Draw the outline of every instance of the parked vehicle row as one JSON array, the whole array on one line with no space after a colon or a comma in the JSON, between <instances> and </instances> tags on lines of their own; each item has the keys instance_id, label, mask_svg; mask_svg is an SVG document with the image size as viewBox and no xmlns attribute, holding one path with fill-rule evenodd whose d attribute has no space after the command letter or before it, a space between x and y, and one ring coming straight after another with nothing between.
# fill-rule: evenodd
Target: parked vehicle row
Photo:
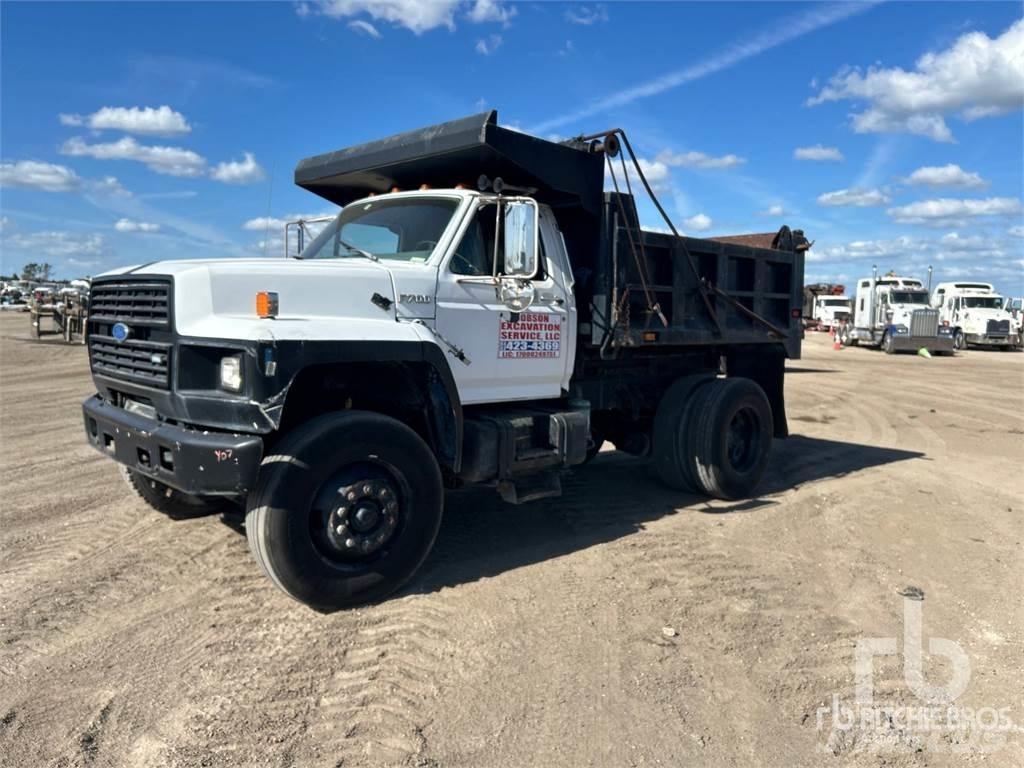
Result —
<instances>
[{"instance_id":1,"label":"parked vehicle row","mask_svg":"<svg viewBox=\"0 0 1024 768\"><path fill-rule=\"evenodd\" d=\"M995 292L993 284L973 282L941 282L931 294L920 280L891 273L881 276L875 273L858 281L856 297L849 318L838 318L836 332L839 342L844 346L864 345L877 347L888 353L926 349L929 353L946 354L972 346L1012 349L1021 347L1022 337L1020 300L1008 299Z\"/></svg>"}]
</instances>

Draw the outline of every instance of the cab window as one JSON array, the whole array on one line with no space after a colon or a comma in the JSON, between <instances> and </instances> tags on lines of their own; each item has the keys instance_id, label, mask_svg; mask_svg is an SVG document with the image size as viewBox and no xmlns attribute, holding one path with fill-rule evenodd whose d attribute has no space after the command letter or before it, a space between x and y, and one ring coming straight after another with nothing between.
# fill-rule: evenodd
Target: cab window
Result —
<instances>
[{"instance_id":1,"label":"cab window","mask_svg":"<svg viewBox=\"0 0 1024 768\"><path fill-rule=\"evenodd\" d=\"M491 276L494 271L494 255L496 224L494 205L484 205L478 209L449 261L449 269L453 274L469 276ZM543 235L539 236L538 271L533 280L538 281L545 281L547 273L546 269L547 263Z\"/></svg>"}]
</instances>

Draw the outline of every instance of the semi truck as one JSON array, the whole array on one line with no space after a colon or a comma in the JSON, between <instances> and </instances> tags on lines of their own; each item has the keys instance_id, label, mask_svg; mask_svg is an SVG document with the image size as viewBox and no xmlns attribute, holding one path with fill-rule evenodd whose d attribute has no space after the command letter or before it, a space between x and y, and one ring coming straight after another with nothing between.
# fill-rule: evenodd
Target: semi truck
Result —
<instances>
[{"instance_id":1,"label":"semi truck","mask_svg":"<svg viewBox=\"0 0 1024 768\"><path fill-rule=\"evenodd\" d=\"M380 600L410 578L426 557L439 530L446 489L485 484L513 505L561 493L561 473L586 461L603 442L650 460L659 479L676 489L728 500L750 496L766 468L773 439L788 435L783 389L785 360L799 358L805 240L784 226L773 248L755 248L642 230L632 190L643 190L661 210L623 131L555 143L502 127L492 111L301 160L295 169L295 183L343 209L295 258L166 261L117 270L93 279L87 344L97 393L82 405L87 440L118 463L129 485L149 506L170 514L204 513L230 501L243 507L249 548L268 577L289 596L324 611ZM605 164L612 168L624 191L604 192Z\"/></svg>"},{"instance_id":2,"label":"semi truck","mask_svg":"<svg viewBox=\"0 0 1024 768\"><path fill-rule=\"evenodd\" d=\"M938 310L941 324L952 330L955 349L964 349L971 345L1000 348L1015 348L1020 345L1019 323L1006 308L1006 301L1000 294L996 293L992 284L976 282L945 282L937 285L932 295L931 304Z\"/></svg>"},{"instance_id":3,"label":"semi truck","mask_svg":"<svg viewBox=\"0 0 1024 768\"><path fill-rule=\"evenodd\" d=\"M852 304L851 300L845 293L845 286L838 284L818 283L805 286L803 293L804 300L803 307L804 324L806 328L829 331L837 328L850 318Z\"/></svg>"},{"instance_id":4,"label":"semi truck","mask_svg":"<svg viewBox=\"0 0 1024 768\"><path fill-rule=\"evenodd\" d=\"M929 305L929 292L919 280L890 273L880 277L875 269L871 277L858 280L852 319L839 329L839 340L844 347L862 344L878 347L888 354L925 349L930 353L947 354L954 350L952 329L939 324L939 311Z\"/></svg>"}]
</instances>

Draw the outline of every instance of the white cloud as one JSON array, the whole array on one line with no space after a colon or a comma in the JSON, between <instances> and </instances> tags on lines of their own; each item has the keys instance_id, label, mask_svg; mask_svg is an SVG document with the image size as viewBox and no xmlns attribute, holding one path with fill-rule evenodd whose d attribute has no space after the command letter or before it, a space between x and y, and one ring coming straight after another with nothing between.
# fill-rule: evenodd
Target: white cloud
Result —
<instances>
[{"instance_id":1,"label":"white cloud","mask_svg":"<svg viewBox=\"0 0 1024 768\"><path fill-rule=\"evenodd\" d=\"M0 186L14 188L34 189L51 192L64 192L78 190L81 180L74 171L62 165L33 161L12 161L0 163Z\"/></svg>"},{"instance_id":2,"label":"white cloud","mask_svg":"<svg viewBox=\"0 0 1024 768\"><path fill-rule=\"evenodd\" d=\"M849 206L860 207L879 206L887 203L891 200L885 193L878 189L842 189L820 195L817 199L818 205L829 206Z\"/></svg>"},{"instance_id":3,"label":"white cloud","mask_svg":"<svg viewBox=\"0 0 1024 768\"><path fill-rule=\"evenodd\" d=\"M90 144L80 137L73 137L64 143L60 150L62 154L73 156L87 156L102 160L129 160L143 163L154 172L167 175L190 177L201 175L205 170L206 160L194 151L178 147L145 145L138 143L133 137L125 137L115 142Z\"/></svg>"},{"instance_id":4,"label":"white cloud","mask_svg":"<svg viewBox=\"0 0 1024 768\"><path fill-rule=\"evenodd\" d=\"M942 247L952 252L979 252L991 247L993 241L989 238L976 235L961 236L958 232L950 232L940 238L940 243Z\"/></svg>"},{"instance_id":5,"label":"white cloud","mask_svg":"<svg viewBox=\"0 0 1024 768\"><path fill-rule=\"evenodd\" d=\"M349 22L347 26L358 33L376 39L381 39L381 33L377 30L375 26L365 20L357 19Z\"/></svg>"},{"instance_id":6,"label":"white cloud","mask_svg":"<svg viewBox=\"0 0 1024 768\"><path fill-rule=\"evenodd\" d=\"M781 216L786 215L786 211L785 211L783 206L776 204L768 207L763 213L763 215L770 216Z\"/></svg>"},{"instance_id":7,"label":"white cloud","mask_svg":"<svg viewBox=\"0 0 1024 768\"><path fill-rule=\"evenodd\" d=\"M987 182L977 173L965 171L955 164L948 164L944 166L928 166L919 168L903 181L908 184L915 185L923 185L931 187L946 187L979 188L987 186Z\"/></svg>"},{"instance_id":8,"label":"white cloud","mask_svg":"<svg viewBox=\"0 0 1024 768\"><path fill-rule=\"evenodd\" d=\"M1008 229L1008 234L1014 237L1024 238L1024 226L1015 226Z\"/></svg>"},{"instance_id":9,"label":"white cloud","mask_svg":"<svg viewBox=\"0 0 1024 768\"><path fill-rule=\"evenodd\" d=\"M126 218L122 218L115 223L114 228L119 232L130 233L128 232L149 233L157 232L161 229L159 224L132 220Z\"/></svg>"},{"instance_id":10,"label":"white cloud","mask_svg":"<svg viewBox=\"0 0 1024 768\"><path fill-rule=\"evenodd\" d=\"M773 27L753 36L747 35L721 46L716 53L703 60L636 85L597 98L584 107L558 115L531 127L529 131L536 135L542 135L562 126L579 124L586 118L611 109L624 106L640 99L658 95L666 91L719 72L766 51L791 42L805 35L867 10L874 3L836 3L807 11L782 19Z\"/></svg>"},{"instance_id":11,"label":"white cloud","mask_svg":"<svg viewBox=\"0 0 1024 768\"><path fill-rule=\"evenodd\" d=\"M941 198L916 202L903 206L888 209L887 214L898 222L944 226L954 225L967 219L979 217L1018 214L1021 210L1021 202L1018 198L1004 197L994 197L985 199L965 199Z\"/></svg>"},{"instance_id":12,"label":"white cloud","mask_svg":"<svg viewBox=\"0 0 1024 768\"><path fill-rule=\"evenodd\" d=\"M568 22L579 25L590 26L599 23L607 22L609 18L606 6L599 4L591 7L584 5L569 8L565 13L565 17Z\"/></svg>"},{"instance_id":13,"label":"white cloud","mask_svg":"<svg viewBox=\"0 0 1024 768\"><path fill-rule=\"evenodd\" d=\"M444 27L450 30L455 30L454 15L462 0L345 0L328 0L314 5L300 4L297 8L297 13L302 16L318 13L331 18L342 19L364 14L376 21L385 22L408 29L418 35L439 27Z\"/></svg>"},{"instance_id":14,"label":"white cloud","mask_svg":"<svg viewBox=\"0 0 1024 768\"><path fill-rule=\"evenodd\" d=\"M101 179L89 182L89 189L93 192L102 195L114 197L131 197L132 193L121 185L120 181L115 177L111 176L107 176Z\"/></svg>"},{"instance_id":15,"label":"white cloud","mask_svg":"<svg viewBox=\"0 0 1024 768\"><path fill-rule=\"evenodd\" d=\"M13 221L9 217L5 216L0 216L0 233L11 230L15 226Z\"/></svg>"},{"instance_id":16,"label":"white cloud","mask_svg":"<svg viewBox=\"0 0 1024 768\"><path fill-rule=\"evenodd\" d=\"M793 155L795 159L801 160L820 161L843 161L844 157L840 150L834 147L826 147L820 144L812 146L795 148Z\"/></svg>"},{"instance_id":17,"label":"white cloud","mask_svg":"<svg viewBox=\"0 0 1024 768\"><path fill-rule=\"evenodd\" d=\"M507 6L498 0L476 0L467 16L473 23L496 22L506 25L518 13L516 8Z\"/></svg>"},{"instance_id":18,"label":"white cloud","mask_svg":"<svg viewBox=\"0 0 1024 768\"><path fill-rule=\"evenodd\" d=\"M944 117L956 114L966 121L1021 109L1024 101L1024 18L1010 26L1002 35L993 39L981 32L971 32L962 36L947 50L921 56L912 71L894 68L847 69L836 74L816 96L808 100L809 105L844 100L867 102L866 110L853 114L853 129L859 133L886 132L907 132L946 142L955 140Z\"/></svg>"},{"instance_id":19,"label":"white cloud","mask_svg":"<svg viewBox=\"0 0 1024 768\"><path fill-rule=\"evenodd\" d=\"M476 52L482 55L490 55L496 51L501 45L503 41L502 36L498 34L492 34L486 38L477 40L475 47Z\"/></svg>"},{"instance_id":20,"label":"white cloud","mask_svg":"<svg viewBox=\"0 0 1024 768\"><path fill-rule=\"evenodd\" d=\"M157 108L147 107L104 107L88 116L63 114L59 115L60 124L77 127L86 126L95 130L116 130L129 133L159 135L177 135L191 132L191 127L182 114L165 105Z\"/></svg>"},{"instance_id":21,"label":"white cloud","mask_svg":"<svg viewBox=\"0 0 1024 768\"><path fill-rule=\"evenodd\" d=\"M13 250L24 251L40 255L55 257L64 257L78 255L100 255L107 249L104 237L99 234L87 234L63 231L39 231L27 233L16 233L4 238L4 246Z\"/></svg>"},{"instance_id":22,"label":"white cloud","mask_svg":"<svg viewBox=\"0 0 1024 768\"><path fill-rule=\"evenodd\" d=\"M729 154L717 157L711 156L701 152L692 151L684 153L674 153L667 150L660 153L656 159L669 166L705 169L728 169L744 164L746 159L733 154Z\"/></svg>"},{"instance_id":23,"label":"white cloud","mask_svg":"<svg viewBox=\"0 0 1024 768\"><path fill-rule=\"evenodd\" d=\"M713 223L712 219L703 213L699 213L691 217L685 218L681 221L685 231L695 231L699 232L709 230Z\"/></svg>"},{"instance_id":24,"label":"white cloud","mask_svg":"<svg viewBox=\"0 0 1024 768\"><path fill-rule=\"evenodd\" d=\"M248 152L244 152L244 159L240 161L221 162L212 169L210 176L215 180L230 184L246 184L260 181L265 178L265 173L261 166L257 163L253 154Z\"/></svg>"}]
</instances>

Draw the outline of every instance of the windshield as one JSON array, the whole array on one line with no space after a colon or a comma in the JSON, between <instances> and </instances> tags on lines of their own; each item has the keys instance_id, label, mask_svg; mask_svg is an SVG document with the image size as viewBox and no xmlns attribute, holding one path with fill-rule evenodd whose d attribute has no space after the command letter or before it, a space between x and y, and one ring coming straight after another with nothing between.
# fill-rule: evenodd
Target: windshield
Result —
<instances>
[{"instance_id":1,"label":"windshield","mask_svg":"<svg viewBox=\"0 0 1024 768\"><path fill-rule=\"evenodd\" d=\"M896 304L920 304L924 305L928 304L928 296L926 292L906 291L894 291L891 296L891 303Z\"/></svg>"},{"instance_id":2,"label":"windshield","mask_svg":"<svg viewBox=\"0 0 1024 768\"><path fill-rule=\"evenodd\" d=\"M830 307L840 307L849 308L849 300L845 299L828 299L824 301L824 305Z\"/></svg>"},{"instance_id":3,"label":"windshield","mask_svg":"<svg viewBox=\"0 0 1024 768\"><path fill-rule=\"evenodd\" d=\"M424 262L430 257L459 204L458 199L430 198L408 198L392 200L368 201L346 207L339 215L301 254L302 259L363 258Z\"/></svg>"},{"instance_id":4,"label":"windshield","mask_svg":"<svg viewBox=\"0 0 1024 768\"><path fill-rule=\"evenodd\" d=\"M975 308L998 309L1002 308L1003 298L996 296L964 296L963 303L966 308Z\"/></svg>"}]
</instances>

